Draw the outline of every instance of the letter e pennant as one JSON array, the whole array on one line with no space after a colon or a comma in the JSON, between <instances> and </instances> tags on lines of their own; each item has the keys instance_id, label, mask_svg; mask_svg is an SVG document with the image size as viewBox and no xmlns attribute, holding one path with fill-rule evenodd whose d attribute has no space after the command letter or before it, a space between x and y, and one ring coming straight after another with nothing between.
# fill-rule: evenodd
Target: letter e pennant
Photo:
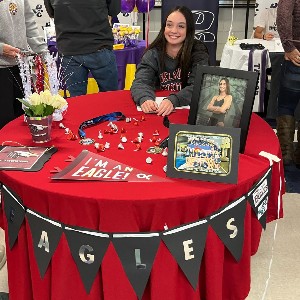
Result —
<instances>
[{"instance_id":1,"label":"letter e pennant","mask_svg":"<svg viewBox=\"0 0 300 300\"><path fill-rule=\"evenodd\" d=\"M205 245L208 227L208 223L207 220L200 220L200 221L186 225L170 230L164 232L162 239L184 273L191 285L196 290L198 282L199 277L199 273L200 267Z\"/></svg>"}]
</instances>

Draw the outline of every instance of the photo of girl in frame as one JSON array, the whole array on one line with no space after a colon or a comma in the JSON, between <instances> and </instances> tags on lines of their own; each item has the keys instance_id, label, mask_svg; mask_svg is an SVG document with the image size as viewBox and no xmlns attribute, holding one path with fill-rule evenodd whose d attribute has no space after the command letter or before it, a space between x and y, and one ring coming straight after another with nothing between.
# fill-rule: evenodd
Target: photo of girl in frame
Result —
<instances>
[{"instance_id":1,"label":"photo of girl in frame","mask_svg":"<svg viewBox=\"0 0 300 300\"><path fill-rule=\"evenodd\" d=\"M200 125L223 128L241 128L240 143L240 152L243 153L245 147L255 94L258 77L258 72L231 69L212 66L202 66L198 65L196 74L194 87L190 106L190 110L188 120L188 124L193 125Z\"/></svg>"},{"instance_id":2,"label":"photo of girl in frame","mask_svg":"<svg viewBox=\"0 0 300 300\"><path fill-rule=\"evenodd\" d=\"M196 125L205 125L212 126L231 127L238 128L240 124L245 98L247 86L247 80L238 78L226 77L220 75L208 74L204 74L203 77L200 99L200 104L198 108L195 126Z\"/></svg>"}]
</instances>

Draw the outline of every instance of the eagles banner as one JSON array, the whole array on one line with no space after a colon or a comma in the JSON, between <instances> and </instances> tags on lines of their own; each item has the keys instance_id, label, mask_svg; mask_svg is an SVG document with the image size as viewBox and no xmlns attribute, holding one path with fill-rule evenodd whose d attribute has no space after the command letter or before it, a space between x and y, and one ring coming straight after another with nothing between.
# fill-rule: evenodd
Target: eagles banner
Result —
<instances>
[{"instance_id":1,"label":"eagles banner","mask_svg":"<svg viewBox=\"0 0 300 300\"><path fill-rule=\"evenodd\" d=\"M26 220L29 225L35 257L41 278L43 279L63 234L66 237L71 254L77 267L85 289L89 294L98 273L107 250L111 242L117 254L129 281L139 300L141 300L150 277L151 271L161 242L163 242L175 260L194 290L198 287L201 264L206 244L207 234L210 226L238 263L242 256L244 241L244 223L247 204L249 202L262 226L265 228L268 199L271 187L271 167L267 172L260 178L244 196L231 202L212 214L192 223L186 224L160 232L114 233L99 232L76 226L67 225L32 210L24 205L20 197L4 185L0 189L4 203L4 210L7 222L9 243L11 249L15 243L22 223ZM205 250L211 251L211 248ZM22 251L20 247L18 251Z\"/></svg>"},{"instance_id":2,"label":"eagles banner","mask_svg":"<svg viewBox=\"0 0 300 300\"><path fill-rule=\"evenodd\" d=\"M218 19L219 5L219 1L215 0L206 1L196 0L163 0L162 3L162 22L164 21L170 10L177 6L186 6L192 10L194 16L195 26L195 38L204 42L207 47L209 51L211 65L216 65L216 51L217 41Z\"/></svg>"}]
</instances>

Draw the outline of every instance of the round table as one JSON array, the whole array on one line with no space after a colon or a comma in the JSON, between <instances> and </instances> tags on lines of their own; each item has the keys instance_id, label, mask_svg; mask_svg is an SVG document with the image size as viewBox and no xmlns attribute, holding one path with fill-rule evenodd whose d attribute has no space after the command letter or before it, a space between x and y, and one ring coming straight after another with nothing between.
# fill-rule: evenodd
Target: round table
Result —
<instances>
[{"instance_id":1,"label":"round table","mask_svg":"<svg viewBox=\"0 0 300 300\"><path fill-rule=\"evenodd\" d=\"M68 140L64 130L54 123L52 133L52 140L46 146L53 145L59 149L39 172L0 171L0 182L16 193L22 200L25 206L56 221L66 224L109 233L124 232L151 232L163 231L166 224L170 228L196 221L209 215L245 194L269 168L269 160L258 155L261 150L280 156L280 147L276 136L271 128L254 113L251 119L248 137L244 154L240 154L237 185L202 181L173 179L169 182L106 182L52 181L50 171L57 167L64 169L69 163L65 161L70 154L75 157L85 149L96 153L94 145L82 146L76 141ZM28 222L23 222L15 245L10 251L7 247L8 276L11 300L30 299L81 299L135 300L136 296L127 278L114 248L110 245L89 294L86 293L75 264L70 253L66 237L62 236L44 278L41 280L35 259ZM164 244L160 244L149 280L142 299L160 300L199 299L215 300L222 299L245 299L250 289L250 258L258 248L261 231L261 226L248 203L245 218L245 236L242 257L237 263L213 230L209 227L200 271L198 287L194 290ZM153 114L145 115L137 110L128 91L116 91L77 97L69 99L69 109L62 123L75 133L83 120L115 111L120 111L133 121L129 123L120 120L117 125L126 129L127 142L123 151L116 146L120 143L120 134L104 135L103 142L110 141L110 148L101 155L158 176L165 177L163 168L166 163L166 157L144 151L153 144L150 140L154 131L159 130L161 139L168 135L168 129L162 125L162 118ZM6 125L0 132L0 142L15 141L24 145L33 145L27 126L21 117ZM282 206L278 215L278 209L284 189L280 190L279 182L283 179L283 174L277 163L272 170L272 185L267 214L268 222L282 216ZM170 121L174 123L187 123L188 110L183 109L171 114ZM97 139L99 130L103 131L108 128L106 122L86 129L87 136ZM137 137L138 132L143 132L142 150L135 151L135 144L130 142ZM153 164L147 164L145 159L151 155ZM133 123L134 119L138 120L138 127ZM146 119L140 122L142 114ZM7 229L6 218L3 226ZM166 94L158 92L158 96Z\"/></svg>"}]
</instances>

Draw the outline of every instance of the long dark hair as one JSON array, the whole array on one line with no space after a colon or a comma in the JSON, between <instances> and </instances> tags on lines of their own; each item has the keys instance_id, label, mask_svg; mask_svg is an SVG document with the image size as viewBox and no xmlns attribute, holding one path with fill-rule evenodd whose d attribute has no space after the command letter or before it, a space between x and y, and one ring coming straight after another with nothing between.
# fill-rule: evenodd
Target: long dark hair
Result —
<instances>
[{"instance_id":1,"label":"long dark hair","mask_svg":"<svg viewBox=\"0 0 300 300\"><path fill-rule=\"evenodd\" d=\"M192 62L191 58L192 50L194 42L195 29L194 18L192 13L190 9L185 6L177 6L171 10L166 17L163 23L159 33L155 39L149 46L147 50L155 48L158 49L160 60L161 69L164 70L165 68L165 63L164 63L166 56L166 48L167 42L165 38L164 33L168 16L172 13L177 11L183 14L185 18L187 27L186 28L186 37L180 50L177 56L178 62L179 62L178 66L179 66L181 70L181 74L182 88L184 88L187 84L189 72Z\"/></svg>"},{"instance_id":2,"label":"long dark hair","mask_svg":"<svg viewBox=\"0 0 300 300\"><path fill-rule=\"evenodd\" d=\"M219 84L222 82L220 81L225 81L226 85L226 91L225 91L227 95L230 95L230 84L228 78L224 77L219 80ZM219 89L219 95L220 93L220 87Z\"/></svg>"}]
</instances>

